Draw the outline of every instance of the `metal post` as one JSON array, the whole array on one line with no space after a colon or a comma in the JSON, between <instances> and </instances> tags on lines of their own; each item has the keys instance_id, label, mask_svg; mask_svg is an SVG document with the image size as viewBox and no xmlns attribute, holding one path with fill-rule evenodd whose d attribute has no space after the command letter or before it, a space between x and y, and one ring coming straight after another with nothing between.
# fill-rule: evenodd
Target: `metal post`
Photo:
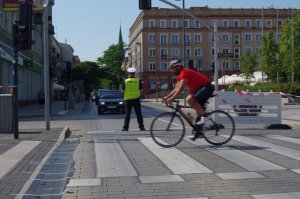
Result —
<instances>
[{"instance_id":1,"label":"metal post","mask_svg":"<svg viewBox=\"0 0 300 199\"><path fill-rule=\"evenodd\" d=\"M215 69L214 74L215 92L216 91L218 91L218 73L219 69L218 64L218 60L217 62L218 56L217 41L217 24L215 20L214 22L214 49L215 49L214 56Z\"/></svg>"},{"instance_id":2,"label":"metal post","mask_svg":"<svg viewBox=\"0 0 300 199\"><path fill-rule=\"evenodd\" d=\"M183 62L185 67L186 62L186 58L185 45L185 12L184 14L185 6L185 0L182 0L182 11L183 27ZM184 106L186 106L186 90L184 87Z\"/></svg>"},{"instance_id":3,"label":"metal post","mask_svg":"<svg viewBox=\"0 0 300 199\"><path fill-rule=\"evenodd\" d=\"M48 25L48 6L44 7L43 21L44 31L44 72L45 90L45 114L46 130L50 130L50 90L49 83L50 85L49 78L49 44Z\"/></svg>"},{"instance_id":4,"label":"metal post","mask_svg":"<svg viewBox=\"0 0 300 199\"><path fill-rule=\"evenodd\" d=\"M18 118L18 84L19 86L18 79L18 51L15 47L14 49L13 56L12 64L13 62L14 70L13 74L14 76L14 83L13 94L14 112L13 126L14 138L17 139L19 138Z\"/></svg>"},{"instance_id":5,"label":"metal post","mask_svg":"<svg viewBox=\"0 0 300 199\"><path fill-rule=\"evenodd\" d=\"M158 55L157 48L157 38L156 23L154 29L155 27L155 53L156 51L155 64L156 68L155 73L155 77L156 91L156 102L158 102L158 81L157 66L157 61L158 63L157 58L157 53Z\"/></svg>"}]
</instances>

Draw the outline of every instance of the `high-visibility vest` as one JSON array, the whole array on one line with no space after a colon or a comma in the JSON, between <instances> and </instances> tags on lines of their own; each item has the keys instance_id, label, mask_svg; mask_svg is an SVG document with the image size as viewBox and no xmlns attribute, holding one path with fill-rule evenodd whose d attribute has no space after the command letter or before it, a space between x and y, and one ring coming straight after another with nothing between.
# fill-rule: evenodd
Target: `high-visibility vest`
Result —
<instances>
[{"instance_id":1,"label":"high-visibility vest","mask_svg":"<svg viewBox=\"0 0 300 199\"><path fill-rule=\"evenodd\" d=\"M125 89L124 96L125 100L136 99L140 97L139 79L140 78L129 78L125 80Z\"/></svg>"}]
</instances>

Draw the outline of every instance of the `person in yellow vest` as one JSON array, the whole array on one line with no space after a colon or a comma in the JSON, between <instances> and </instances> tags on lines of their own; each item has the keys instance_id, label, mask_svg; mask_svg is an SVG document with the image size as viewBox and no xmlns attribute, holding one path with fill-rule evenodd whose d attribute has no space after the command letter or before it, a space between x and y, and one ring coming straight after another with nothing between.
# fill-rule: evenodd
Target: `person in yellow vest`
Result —
<instances>
[{"instance_id":1,"label":"person in yellow vest","mask_svg":"<svg viewBox=\"0 0 300 199\"><path fill-rule=\"evenodd\" d=\"M134 108L139 126L140 131L144 131L145 129L143 121L143 117L141 111L140 90L141 88L142 90L142 85L140 80L139 78L135 78L135 74L136 70L133 66L127 69L128 74L128 78L125 80L125 84L123 86L125 103L126 117L125 115L124 125L122 131L128 131L129 128L130 118L132 107Z\"/></svg>"}]
</instances>

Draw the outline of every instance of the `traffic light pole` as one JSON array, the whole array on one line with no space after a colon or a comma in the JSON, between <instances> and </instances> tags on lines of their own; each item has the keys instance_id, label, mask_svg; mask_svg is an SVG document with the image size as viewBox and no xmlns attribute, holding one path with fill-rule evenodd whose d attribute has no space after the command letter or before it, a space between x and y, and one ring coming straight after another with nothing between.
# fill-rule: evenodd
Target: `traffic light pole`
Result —
<instances>
[{"instance_id":1,"label":"traffic light pole","mask_svg":"<svg viewBox=\"0 0 300 199\"><path fill-rule=\"evenodd\" d=\"M47 6L45 7L44 8L43 20L44 32L44 71L45 95L45 114L46 130L50 130L50 88L50 84L49 79L50 81L49 74L49 47L48 49L49 43L48 24L48 6Z\"/></svg>"},{"instance_id":2,"label":"traffic light pole","mask_svg":"<svg viewBox=\"0 0 300 199\"><path fill-rule=\"evenodd\" d=\"M13 92L13 105L14 109L13 120L13 126L14 138L17 139L19 138L18 118L18 84L19 86L18 79L18 51L16 47L14 47L13 54L13 60L12 58L13 68L14 83Z\"/></svg>"}]
</instances>

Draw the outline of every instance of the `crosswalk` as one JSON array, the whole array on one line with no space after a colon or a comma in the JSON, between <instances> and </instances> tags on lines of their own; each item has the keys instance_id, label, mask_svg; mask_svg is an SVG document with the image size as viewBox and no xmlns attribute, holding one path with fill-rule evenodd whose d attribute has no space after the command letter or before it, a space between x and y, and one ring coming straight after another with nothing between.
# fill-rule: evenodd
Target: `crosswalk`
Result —
<instances>
[{"instance_id":1,"label":"crosswalk","mask_svg":"<svg viewBox=\"0 0 300 199\"><path fill-rule=\"evenodd\" d=\"M94 139L97 171L98 178L113 177L121 177L125 176L138 177L141 183L147 184L151 183L172 182L180 182L185 181L183 175L194 174L205 174L214 175L223 180L232 180L263 179L268 177L263 174L269 171L283 171L291 172L296 176L300 175L300 149L300 138L296 138L279 135L265 135L263 141L254 137L238 135L234 137L232 142L254 147L258 150L267 151L298 162L298 168L290 168L280 161L265 159L254 154L249 153L245 150L234 147L234 144L230 145L217 147L207 144L204 139L199 139L194 141L184 138L185 144L189 143L197 149L211 153L222 161L230 162L233 166L237 166L241 169L235 172L234 170L221 172L209 167L198 159L193 157L189 150L181 150L181 146L170 148L164 148L159 146L153 142L152 138L148 137L137 137L134 141L136 144L131 147L138 146L147 149L139 151L146 157L148 153L155 156L167 169L168 172L162 173L159 175L141 175L134 162L129 158L130 154L127 150L127 147L122 147L122 140L114 139L108 140ZM289 193L265 194L252 195L253 198L259 198L264 199L271 198L275 199L284 198L300 198L300 192L287 192ZM293 144L299 147L286 147L287 143ZM148 167L154 167L156 163L154 163ZM94 131L91 133L95 134L98 133ZM276 140L275 145L272 141Z\"/></svg>"}]
</instances>

